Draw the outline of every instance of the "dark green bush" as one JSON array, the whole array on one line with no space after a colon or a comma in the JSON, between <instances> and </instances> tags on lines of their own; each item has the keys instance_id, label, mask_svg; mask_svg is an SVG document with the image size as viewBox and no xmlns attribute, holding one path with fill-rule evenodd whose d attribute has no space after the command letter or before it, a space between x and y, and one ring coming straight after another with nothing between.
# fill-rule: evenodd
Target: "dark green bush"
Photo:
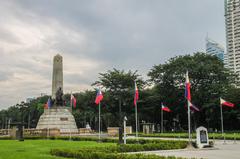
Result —
<instances>
[{"instance_id":1,"label":"dark green bush","mask_svg":"<svg viewBox=\"0 0 240 159\"><path fill-rule=\"evenodd\" d=\"M53 149L52 151L51 149L51 154L57 156L65 157L69 158L86 159L184 159L182 158L177 158L173 156L168 157L153 155L135 154L129 154L113 153L109 153L103 152L93 151L90 153L87 151L75 151L63 150Z\"/></svg>"},{"instance_id":2,"label":"dark green bush","mask_svg":"<svg viewBox=\"0 0 240 159\"><path fill-rule=\"evenodd\" d=\"M59 149L55 149L51 150L51 154L54 155L64 157L68 157L82 159L162 159L166 157L161 157L153 155L149 155L131 154L121 154L123 153L132 152L147 151L158 150L177 149L186 148L187 144L187 142L183 141L177 141L147 140L142 140L141 143L146 143L144 144L132 144L120 145L110 146L100 147L82 148L78 150L69 150L67 149L63 150ZM166 159L175 159L175 157L169 157Z\"/></svg>"}]
</instances>

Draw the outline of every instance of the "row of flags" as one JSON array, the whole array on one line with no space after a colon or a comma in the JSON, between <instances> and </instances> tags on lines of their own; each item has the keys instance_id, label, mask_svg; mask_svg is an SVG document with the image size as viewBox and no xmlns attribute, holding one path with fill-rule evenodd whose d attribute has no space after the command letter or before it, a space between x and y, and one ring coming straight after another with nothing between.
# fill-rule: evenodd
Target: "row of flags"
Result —
<instances>
[{"instance_id":1,"label":"row of flags","mask_svg":"<svg viewBox=\"0 0 240 159\"><path fill-rule=\"evenodd\" d=\"M201 111L200 110L199 108L191 103L191 95L190 90L191 86L188 74L188 71L186 74L185 89L185 98L187 99L188 105L189 105L191 110L197 112ZM234 107L234 104L225 100L221 98L220 99L220 104L221 106ZM161 105L161 109L166 112L172 112L167 106L163 105L163 102Z\"/></svg>"},{"instance_id":2,"label":"row of flags","mask_svg":"<svg viewBox=\"0 0 240 159\"><path fill-rule=\"evenodd\" d=\"M76 108L76 105L77 101L75 96L74 98L74 96L71 92L70 99L70 105L71 109L72 107ZM53 103L50 97L49 97L47 102L48 103L44 104L44 109L50 109L52 107Z\"/></svg>"},{"instance_id":3,"label":"row of flags","mask_svg":"<svg viewBox=\"0 0 240 159\"><path fill-rule=\"evenodd\" d=\"M190 92L191 86L188 74L188 72L186 72L185 92L185 98L186 98L191 110L198 112L201 110L198 107L191 103L191 94ZM134 106L136 106L139 99L139 91L136 82L134 82L135 87L134 100ZM95 100L95 104L99 104L103 99L103 95L101 90L99 89L98 88L97 93ZM220 104L221 106L234 107L234 104L225 100L221 98L220 99ZM77 101L73 94L71 92L70 101L70 106L76 108L76 105ZM46 109L51 108L53 104L51 99L49 98L46 104L44 104L44 108ZM172 112L169 108L162 103L161 105L161 109L164 111L168 112Z\"/></svg>"}]
</instances>

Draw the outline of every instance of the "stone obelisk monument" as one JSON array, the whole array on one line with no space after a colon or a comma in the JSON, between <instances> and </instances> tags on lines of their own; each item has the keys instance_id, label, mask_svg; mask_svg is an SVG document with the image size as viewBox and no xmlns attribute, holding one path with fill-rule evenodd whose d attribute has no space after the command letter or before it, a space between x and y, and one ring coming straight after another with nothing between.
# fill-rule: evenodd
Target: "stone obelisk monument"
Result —
<instances>
[{"instance_id":1,"label":"stone obelisk monument","mask_svg":"<svg viewBox=\"0 0 240 159\"><path fill-rule=\"evenodd\" d=\"M58 55L54 56L53 63L53 67L52 82L52 99L56 99L56 93L59 88L62 88L63 91L63 60L61 55L57 54Z\"/></svg>"},{"instance_id":2,"label":"stone obelisk monument","mask_svg":"<svg viewBox=\"0 0 240 159\"><path fill-rule=\"evenodd\" d=\"M57 54L53 59L53 64L52 85L52 105L49 109L44 109L44 112L41 116L38 122L36 130L37 129L59 129L61 134L62 133L69 133L69 132L73 133L77 133L78 131L75 120L69 109L65 106L63 106L63 59L61 55Z\"/></svg>"}]
</instances>

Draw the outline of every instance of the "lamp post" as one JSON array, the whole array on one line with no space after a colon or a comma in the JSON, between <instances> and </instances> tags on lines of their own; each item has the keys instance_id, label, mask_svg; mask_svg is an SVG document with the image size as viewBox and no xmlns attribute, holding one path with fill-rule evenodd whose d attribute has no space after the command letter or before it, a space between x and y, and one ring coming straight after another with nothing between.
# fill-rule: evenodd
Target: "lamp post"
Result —
<instances>
[{"instance_id":1,"label":"lamp post","mask_svg":"<svg viewBox=\"0 0 240 159\"><path fill-rule=\"evenodd\" d=\"M127 117L125 115L124 120L124 144L126 144L126 125Z\"/></svg>"},{"instance_id":2,"label":"lamp post","mask_svg":"<svg viewBox=\"0 0 240 159\"><path fill-rule=\"evenodd\" d=\"M122 105L125 105L125 103L123 99L122 100L122 96L121 94L122 94L127 91L125 90L127 89L122 89L124 90L118 91L122 93L120 94L117 95L116 94L115 98L118 102L119 116L119 123L118 121L119 129L119 144L123 144L123 120L122 109Z\"/></svg>"}]
</instances>

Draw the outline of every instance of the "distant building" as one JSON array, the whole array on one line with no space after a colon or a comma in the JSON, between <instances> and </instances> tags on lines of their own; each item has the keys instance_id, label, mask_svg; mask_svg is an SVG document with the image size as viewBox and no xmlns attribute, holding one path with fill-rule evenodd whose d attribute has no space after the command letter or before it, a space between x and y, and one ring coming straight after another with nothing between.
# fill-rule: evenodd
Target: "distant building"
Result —
<instances>
[{"instance_id":1,"label":"distant building","mask_svg":"<svg viewBox=\"0 0 240 159\"><path fill-rule=\"evenodd\" d=\"M212 40L207 37L206 40L206 53L208 53L208 54L217 56L220 60L224 62L224 47L222 46L218 43Z\"/></svg>"},{"instance_id":2,"label":"distant building","mask_svg":"<svg viewBox=\"0 0 240 159\"><path fill-rule=\"evenodd\" d=\"M226 37L227 51L226 55L228 62L228 68L234 72L240 75L240 0L225 0L225 17L226 33Z\"/></svg>"}]
</instances>

